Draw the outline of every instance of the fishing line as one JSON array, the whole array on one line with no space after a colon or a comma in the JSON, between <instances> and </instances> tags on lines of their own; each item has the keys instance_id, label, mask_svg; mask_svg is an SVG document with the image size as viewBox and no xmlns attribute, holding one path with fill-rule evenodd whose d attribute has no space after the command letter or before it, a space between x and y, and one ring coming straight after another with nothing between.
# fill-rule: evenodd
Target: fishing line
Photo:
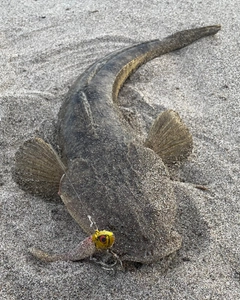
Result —
<instances>
[{"instance_id":1,"label":"fishing line","mask_svg":"<svg viewBox=\"0 0 240 300\"><path fill-rule=\"evenodd\" d=\"M67 168L63 163L60 156L53 147L50 143L47 137L44 137L44 138L47 142L51 148L54 153L57 160L58 164L64 173L61 178L59 184L59 189L58 194L61 198L61 184L64 178L66 177L69 182L71 187L80 203L82 202L80 196L77 191L74 185L66 171L67 171ZM90 228L92 228L94 224L95 226L95 231L98 230L98 227L92 216L88 215L86 211L85 209L85 211L87 216L90 222ZM52 106L51 108L52 112L53 112ZM80 209L84 210L83 207Z\"/></svg>"}]
</instances>

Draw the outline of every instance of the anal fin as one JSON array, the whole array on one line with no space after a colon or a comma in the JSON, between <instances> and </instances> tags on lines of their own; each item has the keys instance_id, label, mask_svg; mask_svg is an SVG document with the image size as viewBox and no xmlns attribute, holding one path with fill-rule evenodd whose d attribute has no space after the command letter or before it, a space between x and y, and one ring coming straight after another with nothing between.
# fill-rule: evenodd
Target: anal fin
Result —
<instances>
[{"instance_id":1,"label":"anal fin","mask_svg":"<svg viewBox=\"0 0 240 300\"><path fill-rule=\"evenodd\" d=\"M178 113L172 110L167 110L160 114L155 121L152 126L150 130L147 138L145 144L146 147L150 148L160 156L165 163L173 163L187 158L191 154L193 145L192 139L192 135L187 127L182 121Z\"/></svg>"},{"instance_id":2,"label":"anal fin","mask_svg":"<svg viewBox=\"0 0 240 300\"><path fill-rule=\"evenodd\" d=\"M46 143L42 139L38 138L34 138L26 141L19 149L16 153L15 158L15 167L13 173L13 177L16 183L18 183L22 189L33 194L38 195L42 195L50 197L57 195L59 187L60 180L62 176L65 172L65 167L57 154L50 144Z\"/></svg>"}]
</instances>

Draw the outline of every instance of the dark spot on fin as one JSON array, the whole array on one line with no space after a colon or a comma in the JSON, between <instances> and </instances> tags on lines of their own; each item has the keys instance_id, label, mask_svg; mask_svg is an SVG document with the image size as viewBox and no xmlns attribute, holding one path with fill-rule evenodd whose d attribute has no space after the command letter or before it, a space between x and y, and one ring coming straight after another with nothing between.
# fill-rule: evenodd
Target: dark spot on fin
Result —
<instances>
[{"instance_id":1,"label":"dark spot on fin","mask_svg":"<svg viewBox=\"0 0 240 300\"><path fill-rule=\"evenodd\" d=\"M158 116L151 128L145 143L145 145L155 151L162 159L166 163L171 163L175 162L180 161L187 158L191 154L192 150L192 136L187 127L182 121L177 112L175 112L172 110L167 110Z\"/></svg>"},{"instance_id":2,"label":"dark spot on fin","mask_svg":"<svg viewBox=\"0 0 240 300\"><path fill-rule=\"evenodd\" d=\"M20 147L15 156L15 168L13 172L13 177L16 183L18 183L22 189L36 195L41 195L45 196L50 197L57 195L59 187L60 179L64 173L65 167L56 153L50 144L48 144L39 138L35 138L27 141Z\"/></svg>"}]
</instances>

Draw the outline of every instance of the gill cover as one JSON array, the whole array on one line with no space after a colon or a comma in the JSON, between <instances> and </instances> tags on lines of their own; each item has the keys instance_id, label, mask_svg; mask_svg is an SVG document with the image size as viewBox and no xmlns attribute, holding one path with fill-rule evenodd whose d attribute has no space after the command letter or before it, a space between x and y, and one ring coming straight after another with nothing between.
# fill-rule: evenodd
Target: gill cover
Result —
<instances>
[{"instance_id":1,"label":"gill cover","mask_svg":"<svg viewBox=\"0 0 240 300\"><path fill-rule=\"evenodd\" d=\"M103 250L105 250L111 248L115 240L115 236L114 236L113 232L108 231L104 230L101 231L97 230L96 230L94 234L92 236L92 241L94 242L96 249Z\"/></svg>"}]
</instances>

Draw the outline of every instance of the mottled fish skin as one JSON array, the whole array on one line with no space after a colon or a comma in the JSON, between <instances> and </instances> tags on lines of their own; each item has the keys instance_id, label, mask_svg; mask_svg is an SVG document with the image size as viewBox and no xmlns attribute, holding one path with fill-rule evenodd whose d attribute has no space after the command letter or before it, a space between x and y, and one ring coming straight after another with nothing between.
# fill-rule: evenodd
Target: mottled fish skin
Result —
<instances>
[{"instance_id":1,"label":"mottled fish skin","mask_svg":"<svg viewBox=\"0 0 240 300\"><path fill-rule=\"evenodd\" d=\"M144 262L151 262L161 258L180 248L181 244L181 238L174 230L174 225L176 210L176 203L171 181L167 170L160 157L150 149L139 143L129 130L117 104L118 93L125 80L141 65L154 58L166 53L182 48L203 37L215 34L220 30L220 25L212 26L181 31L162 40L155 40L135 45L108 55L91 66L79 77L69 91L59 113L58 131L59 143L62 153L63 160L68 170L61 184L61 196L70 213L86 232L91 233L88 216L92 217L100 229L113 231L116 239L113 250L123 259Z\"/></svg>"},{"instance_id":2,"label":"mottled fish skin","mask_svg":"<svg viewBox=\"0 0 240 300\"><path fill-rule=\"evenodd\" d=\"M115 117L117 116L121 118L121 114L118 108L114 103L116 103L119 90L127 78L139 67L143 64L159 56L184 47L203 37L216 34L221 29L220 25L204 27L181 31L167 37L162 40L154 40L146 42L113 52L93 64L81 75L77 79L69 91L59 113L60 143L65 156L70 158L78 156L77 145L82 142L86 143L86 135L91 136L100 132L108 136L114 137L119 134L119 130L122 125L120 121ZM100 129L98 128L100 122Z\"/></svg>"}]
</instances>

